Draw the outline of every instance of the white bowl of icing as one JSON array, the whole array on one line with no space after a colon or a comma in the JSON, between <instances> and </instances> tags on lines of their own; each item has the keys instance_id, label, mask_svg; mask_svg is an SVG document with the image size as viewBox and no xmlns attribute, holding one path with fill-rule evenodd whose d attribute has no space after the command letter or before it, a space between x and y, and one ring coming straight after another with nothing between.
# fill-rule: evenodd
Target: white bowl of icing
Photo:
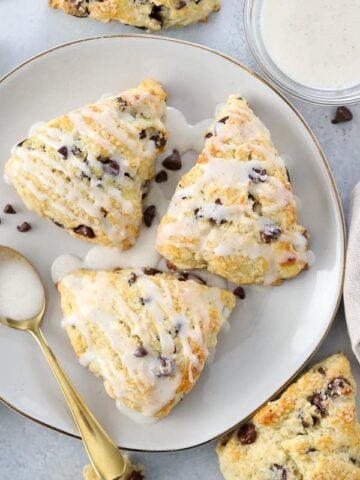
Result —
<instances>
[{"instance_id":1,"label":"white bowl of icing","mask_svg":"<svg viewBox=\"0 0 360 480\"><path fill-rule=\"evenodd\" d=\"M313 102L325 104L354 103L360 101L360 31L359 27L360 17L360 0L355 0L245 0L244 13L245 31L250 48L259 65L267 76L283 90L299 98Z\"/></svg>"}]
</instances>

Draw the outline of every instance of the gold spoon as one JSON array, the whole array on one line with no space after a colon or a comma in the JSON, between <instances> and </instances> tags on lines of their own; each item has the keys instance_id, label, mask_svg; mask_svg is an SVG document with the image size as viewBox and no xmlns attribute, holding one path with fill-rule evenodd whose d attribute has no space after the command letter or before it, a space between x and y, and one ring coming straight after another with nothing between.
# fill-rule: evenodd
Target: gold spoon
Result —
<instances>
[{"instance_id":1,"label":"gold spoon","mask_svg":"<svg viewBox=\"0 0 360 480\"><path fill-rule=\"evenodd\" d=\"M0 316L0 323L15 329L28 331L37 341L50 365L60 387L70 409L77 426L91 463L96 473L101 480L126 480L132 472L129 462L123 457L120 451L112 440L89 409L69 379L60 366L55 356L49 346L40 328L46 305L46 299L44 289L43 292L43 301L39 312L31 318L24 320L16 320ZM33 265L22 255L18 252L8 247L0 246L0 257L2 261L22 262L25 268L30 268L37 277L40 283L39 284L43 288L39 274Z\"/></svg>"}]
</instances>

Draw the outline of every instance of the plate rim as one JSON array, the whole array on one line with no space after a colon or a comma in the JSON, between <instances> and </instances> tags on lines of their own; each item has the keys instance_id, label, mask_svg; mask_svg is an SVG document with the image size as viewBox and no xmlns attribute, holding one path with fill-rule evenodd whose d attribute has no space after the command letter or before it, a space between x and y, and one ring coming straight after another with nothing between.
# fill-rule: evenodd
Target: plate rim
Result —
<instances>
[{"instance_id":1,"label":"plate rim","mask_svg":"<svg viewBox=\"0 0 360 480\"><path fill-rule=\"evenodd\" d=\"M92 41L116 38L128 38L153 39L185 45L201 49L221 57L233 63L270 88L293 112L304 126L319 154L331 184L340 216L341 231L340 235L343 243L342 254L341 276L338 294L330 320L324 333L312 352L282 386L278 389L265 401L245 418L223 432L205 441L186 447L171 449L148 449L126 448L126 450L136 452L148 452L161 453L181 451L185 451L205 445L229 433L248 421L254 414L270 401L278 396L302 371L316 353L328 335L332 327L341 302L344 283L346 252L346 223L342 204L335 180L325 154L317 138L303 116L281 91L276 88L271 82L250 67L245 65L237 59L216 49L190 41L164 36L148 34L114 34L87 37L59 44L44 50L30 57L13 68L0 79L0 88L5 80L28 64L54 51L76 44ZM76 439L81 440L81 436L62 429L42 421L21 410L0 395L0 402L14 412L27 419L39 425L54 431ZM122 448L119 444L117 448Z\"/></svg>"}]
</instances>

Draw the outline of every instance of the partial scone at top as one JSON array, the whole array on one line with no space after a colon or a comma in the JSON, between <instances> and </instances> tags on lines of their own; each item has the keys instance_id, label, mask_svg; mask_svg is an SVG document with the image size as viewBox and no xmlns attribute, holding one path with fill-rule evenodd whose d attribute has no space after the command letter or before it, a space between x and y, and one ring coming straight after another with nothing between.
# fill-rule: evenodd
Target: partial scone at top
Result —
<instances>
[{"instance_id":1,"label":"partial scone at top","mask_svg":"<svg viewBox=\"0 0 360 480\"><path fill-rule=\"evenodd\" d=\"M355 405L356 385L350 369L349 362L343 354L336 354L313 367L286 390L279 400L269 403L258 412L251 421L233 433L221 439L218 444L217 449L221 470L226 480L360 480L360 430L357 422Z\"/></svg>"},{"instance_id":2,"label":"partial scone at top","mask_svg":"<svg viewBox=\"0 0 360 480\"><path fill-rule=\"evenodd\" d=\"M215 347L219 330L230 314L235 305L235 296L227 291L206 286L186 277L162 273L152 268L106 271L79 270L64 277L58 284L64 318L63 323L81 363L89 367L92 372L103 378L106 391L116 402L119 409L135 420L156 419L167 415L180 399L191 390L202 371L211 349Z\"/></svg>"},{"instance_id":3,"label":"partial scone at top","mask_svg":"<svg viewBox=\"0 0 360 480\"><path fill-rule=\"evenodd\" d=\"M28 138L17 145L5 167L6 176L16 189L28 208L47 218L76 237L100 244L117 246L124 249L133 245L137 237L142 217L142 195L155 171L155 163L158 153L162 151L166 143L167 133L162 118L165 112L166 94L160 84L153 80L146 80L136 88L130 89L117 96L109 97L90 105L71 112L47 123L38 124L33 127Z\"/></svg>"},{"instance_id":4,"label":"partial scone at top","mask_svg":"<svg viewBox=\"0 0 360 480\"><path fill-rule=\"evenodd\" d=\"M98 20L105 21L115 20L126 24L145 29L156 31L165 28L185 26L206 20L211 13L220 9L220 0L100 0L49 0L49 5L54 8L60 8L69 14L80 17L91 17Z\"/></svg>"},{"instance_id":5,"label":"partial scone at top","mask_svg":"<svg viewBox=\"0 0 360 480\"><path fill-rule=\"evenodd\" d=\"M207 134L204 148L193 168L183 176L172 199L167 213L163 218L158 230L157 241L157 251L180 269L205 268L238 284L279 284L282 280L295 276L308 265L308 236L305 228L297 224L296 206L287 170L271 141L269 131L254 114L244 99L236 95L230 95L226 105L219 109L215 122Z\"/></svg>"}]
</instances>

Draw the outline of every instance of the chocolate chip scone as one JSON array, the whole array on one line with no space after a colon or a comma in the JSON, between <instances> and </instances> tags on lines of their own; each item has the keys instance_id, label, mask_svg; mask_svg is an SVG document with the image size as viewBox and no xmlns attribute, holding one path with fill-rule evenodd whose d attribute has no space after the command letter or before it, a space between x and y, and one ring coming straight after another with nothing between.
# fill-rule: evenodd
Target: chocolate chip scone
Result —
<instances>
[{"instance_id":1,"label":"chocolate chip scone","mask_svg":"<svg viewBox=\"0 0 360 480\"><path fill-rule=\"evenodd\" d=\"M62 9L67 13L79 17L91 17L95 19L107 22L113 20L137 27L155 31L172 27L176 27L185 26L206 20L211 13L220 9L220 0L49 0L49 5L54 8L58 8Z\"/></svg>"},{"instance_id":2,"label":"chocolate chip scone","mask_svg":"<svg viewBox=\"0 0 360 480\"><path fill-rule=\"evenodd\" d=\"M106 391L115 400L120 411L135 419L157 419L165 416L194 385L205 365L210 350L215 347L219 330L230 314L235 305L235 296L227 291L206 286L179 274L178 276L160 272L152 268L106 271L79 270L64 277L58 284L64 316L63 325L82 364L88 366L93 373L103 378Z\"/></svg>"},{"instance_id":3,"label":"chocolate chip scone","mask_svg":"<svg viewBox=\"0 0 360 480\"><path fill-rule=\"evenodd\" d=\"M269 131L254 114L244 99L235 95L228 97L227 104L219 110L215 122L207 134L204 148L193 168L183 176L172 199L167 213L163 218L158 230L157 243L158 252L180 269L205 268L234 282L242 284L279 284L282 280L295 276L308 265L308 236L305 228L297 224L296 206L287 170L271 141Z\"/></svg>"},{"instance_id":4,"label":"chocolate chip scone","mask_svg":"<svg viewBox=\"0 0 360 480\"><path fill-rule=\"evenodd\" d=\"M77 237L94 243L117 246L126 249L133 245L138 235L142 216L142 194L155 173L155 159L165 146L167 134L162 118L165 112L166 95L160 84L153 80L146 80L137 87L71 112L47 123L35 125L30 133L30 137L15 146L5 168L6 176L16 189L27 207Z\"/></svg>"},{"instance_id":5,"label":"chocolate chip scone","mask_svg":"<svg viewBox=\"0 0 360 480\"><path fill-rule=\"evenodd\" d=\"M279 400L269 403L258 412L251 421L233 433L219 440L217 448L221 470L226 480L360 480L360 428L357 422L355 402L356 386L348 361L343 354L337 354L325 360L312 368L286 390Z\"/></svg>"}]
</instances>

